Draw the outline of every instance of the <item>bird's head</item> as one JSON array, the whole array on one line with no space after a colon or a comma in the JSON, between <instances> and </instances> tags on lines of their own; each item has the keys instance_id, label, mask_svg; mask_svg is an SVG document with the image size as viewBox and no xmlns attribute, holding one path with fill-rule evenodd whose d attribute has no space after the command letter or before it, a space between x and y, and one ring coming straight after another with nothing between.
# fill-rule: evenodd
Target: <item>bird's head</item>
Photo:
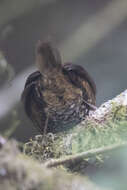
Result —
<instances>
[{"instance_id":1,"label":"bird's head","mask_svg":"<svg viewBox=\"0 0 127 190\"><path fill-rule=\"evenodd\" d=\"M50 42L43 42L39 41L37 45L36 52L36 63L39 70L42 74L47 74L49 71L50 73L54 70L58 71L59 70L60 70L62 66L61 63L61 57L59 51L55 48L54 48Z\"/></svg>"}]
</instances>

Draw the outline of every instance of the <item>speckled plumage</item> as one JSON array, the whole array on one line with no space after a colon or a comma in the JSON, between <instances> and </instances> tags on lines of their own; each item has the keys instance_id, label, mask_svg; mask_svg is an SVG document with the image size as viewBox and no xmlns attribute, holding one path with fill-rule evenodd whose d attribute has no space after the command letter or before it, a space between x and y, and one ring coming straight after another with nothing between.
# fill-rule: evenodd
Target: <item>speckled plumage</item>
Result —
<instances>
[{"instance_id":1,"label":"speckled plumage","mask_svg":"<svg viewBox=\"0 0 127 190\"><path fill-rule=\"evenodd\" d=\"M46 126L46 132L56 132L64 130L75 125L85 118L91 108L91 106L87 104L87 102L91 104L95 105L95 101L96 89L94 82L84 68L78 65L70 64L72 63L61 64L60 54L59 54L58 50L53 48L50 43L39 43L37 50L37 57L36 61L40 71L36 71L29 76L26 82L24 90L22 96L22 101L23 101L26 113L33 122L35 126L39 128L43 134Z\"/></svg>"}]
</instances>

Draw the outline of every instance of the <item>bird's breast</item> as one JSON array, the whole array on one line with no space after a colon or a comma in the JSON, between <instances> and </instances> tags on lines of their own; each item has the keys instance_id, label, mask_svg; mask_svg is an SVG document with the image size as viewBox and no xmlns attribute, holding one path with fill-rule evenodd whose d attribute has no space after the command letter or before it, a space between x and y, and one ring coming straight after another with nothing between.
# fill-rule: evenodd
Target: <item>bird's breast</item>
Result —
<instances>
[{"instance_id":1,"label":"bird's breast","mask_svg":"<svg viewBox=\"0 0 127 190\"><path fill-rule=\"evenodd\" d=\"M68 105L62 107L56 108L58 107L50 107L50 109L47 108L46 111L47 112L49 117L49 122L48 127L49 129L51 125L52 126L51 130L56 132L60 130L60 131L63 130L70 128L70 127L75 125L82 121L84 118L88 113L88 109L87 107L81 99L79 100L81 101L75 101L68 103Z\"/></svg>"}]
</instances>

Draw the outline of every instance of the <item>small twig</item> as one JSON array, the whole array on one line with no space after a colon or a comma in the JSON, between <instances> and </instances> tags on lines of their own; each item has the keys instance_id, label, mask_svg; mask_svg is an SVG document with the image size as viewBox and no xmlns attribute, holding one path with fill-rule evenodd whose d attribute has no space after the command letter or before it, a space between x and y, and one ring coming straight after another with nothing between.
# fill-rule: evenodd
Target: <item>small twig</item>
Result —
<instances>
[{"instance_id":1,"label":"small twig","mask_svg":"<svg viewBox=\"0 0 127 190\"><path fill-rule=\"evenodd\" d=\"M91 109L95 111L96 109L97 111L97 107L94 105L84 100L83 100L85 104L87 104Z\"/></svg>"},{"instance_id":2,"label":"small twig","mask_svg":"<svg viewBox=\"0 0 127 190\"><path fill-rule=\"evenodd\" d=\"M73 155L69 156L66 156L65 158L47 161L45 164L46 167L51 168L49 167L54 167L58 166L62 164L65 164L77 161L81 161L82 159L86 159L96 155L108 152L114 150L125 147L127 147L127 142L120 144L116 144L114 145L101 148L93 149L88 151Z\"/></svg>"},{"instance_id":3,"label":"small twig","mask_svg":"<svg viewBox=\"0 0 127 190\"><path fill-rule=\"evenodd\" d=\"M47 131L48 124L49 118L49 113L47 113L47 116L44 128L44 137Z\"/></svg>"}]
</instances>

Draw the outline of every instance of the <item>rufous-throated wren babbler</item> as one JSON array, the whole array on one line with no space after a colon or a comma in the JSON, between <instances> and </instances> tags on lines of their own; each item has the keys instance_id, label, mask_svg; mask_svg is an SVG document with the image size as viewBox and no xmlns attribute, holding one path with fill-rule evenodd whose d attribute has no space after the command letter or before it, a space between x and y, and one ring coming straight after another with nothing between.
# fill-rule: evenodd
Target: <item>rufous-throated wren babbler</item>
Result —
<instances>
[{"instance_id":1,"label":"rufous-throated wren babbler","mask_svg":"<svg viewBox=\"0 0 127 190\"><path fill-rule=\"evenodd\" d=\"M54 48L50 42L39 42L37 46L36 55L36 64L39 70L31 74L30 74L26 81L24 89L22 95L22 99L26 113L33 123L42 133L46 132L50 132L54 133L56 132L65 130L77 124L85 118L88 114L90 110L94 109L95 102L96 96L96 87L94 82L90 76L85 69L81 66L69 63L62 64L61 57L58 49Z\"/></svg>"}]
</instances>

